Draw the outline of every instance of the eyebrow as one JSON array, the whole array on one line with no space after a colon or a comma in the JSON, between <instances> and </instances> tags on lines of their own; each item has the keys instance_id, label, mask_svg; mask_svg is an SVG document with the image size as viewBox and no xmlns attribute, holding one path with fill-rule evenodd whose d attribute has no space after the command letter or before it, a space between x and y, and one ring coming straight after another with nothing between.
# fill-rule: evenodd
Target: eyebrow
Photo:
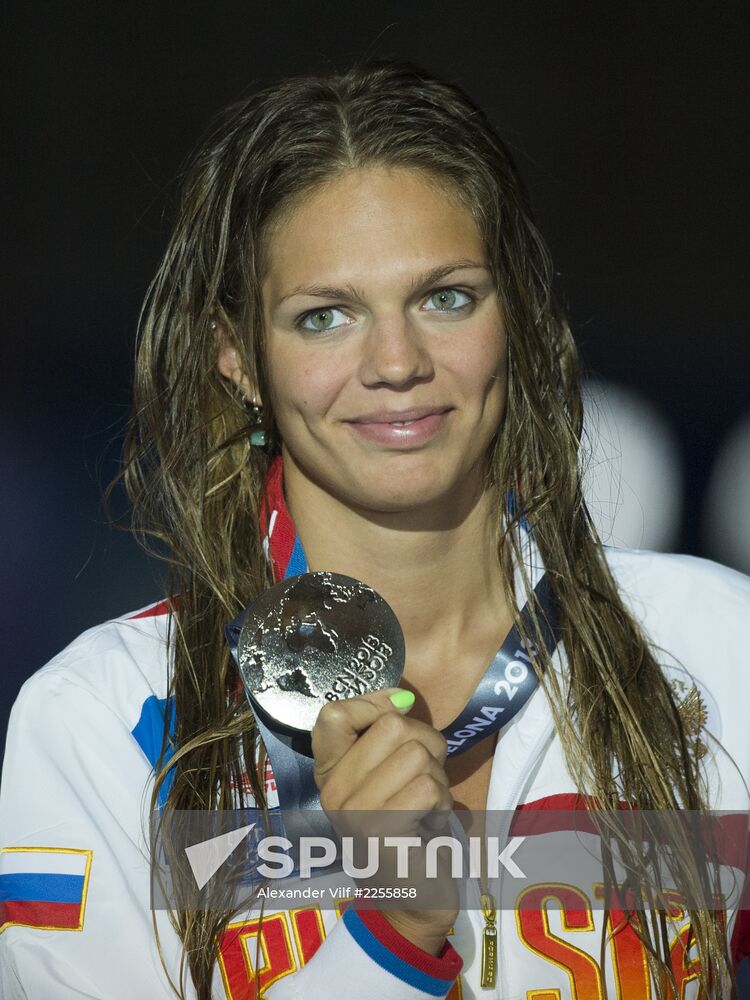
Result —
<instances>
[{"instance_id":1,"label":"eyebrow","mask_svg":"<svg viewBox=\"0 0 750 1000\"><path fill-rule=\"evenodd\" d=\"M362 291L349 284L340 287L316 284L314 285L298 286L278 300L279 305L289 298L298 295L305 295L322 298L363 300L365 296ZM489 271L487 264L467 259L461 259L443 265L439 265L416 277L411 283L409 289L410 293L417 289L433 284L453 272L460 269L476 268Z\"/></svg>"}]
</instances>

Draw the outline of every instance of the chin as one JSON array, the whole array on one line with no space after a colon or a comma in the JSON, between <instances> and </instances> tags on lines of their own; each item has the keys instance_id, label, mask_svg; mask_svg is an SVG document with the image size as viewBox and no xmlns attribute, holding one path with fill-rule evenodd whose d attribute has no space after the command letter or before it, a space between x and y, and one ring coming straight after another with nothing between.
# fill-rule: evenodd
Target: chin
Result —
<instances>
[{"instance_id":1,"label":"chin","mask_svg":"<svg viewBox=\"0 0 750 1000\"><path fill-rule=\"evenodd\" d=\"M425 497L424 493L416 493L412 490L402 489L398 491L374 491L368 495L357 498L358 506L367 511L384 514L405 514L411 512L416 512L432 506L439 498Z\"/></svg>"},{"instance_id":2,"label":"chin","mask_svg":"<svg viewBox=\"0 0 750 1000\"><path fill-rule=\"evenodd\" d=\"M437 477L433 476L418 475L413 472L404 472L400 475L371 477L364 476L352 484L351 497L357 506L376 513L391 514L426 511L444 508L448 511L455 509L455 498L461 487L459 479L453 480L444 473Z\"/></svg>"}]
</instances>

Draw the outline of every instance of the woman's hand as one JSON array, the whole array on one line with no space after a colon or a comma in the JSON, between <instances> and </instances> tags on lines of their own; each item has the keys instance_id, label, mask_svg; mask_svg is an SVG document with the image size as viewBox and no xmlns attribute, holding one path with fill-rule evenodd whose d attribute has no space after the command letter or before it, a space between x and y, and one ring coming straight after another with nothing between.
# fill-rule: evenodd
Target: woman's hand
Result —
<instances>
[{"instance_id":1,"label":"woman's hand","mask_svg":"<svg viewBox=\"0 0 750 1000\"><path fill-rule=\"evenodd\" d=\"M444 737L430 725L408 717L391 702L390 697L397 689L392 688L329 703L321 711L312 732L312 748L315 761L315 779L320 792L321 804L340 834L351 834L351 827L339 813L362 812L377 813L402 811L411 828L397 831L403 835L418 833L419 823L435 811L447 814L453 803L448 778L444 769L448 749ZM385 915L397 929L419 947L437 954L458 912L458 895L448 873L448 862L439 857L439 879L424 880L424 851L411 848L408 886L417 886L418 900L441 894L437 909L385 910ZM381 845L378 877L382 885L398 885L394 849L384 850ZM361 838L366 838L368 830L361 830Z\"/></svg>"}]
</instances>

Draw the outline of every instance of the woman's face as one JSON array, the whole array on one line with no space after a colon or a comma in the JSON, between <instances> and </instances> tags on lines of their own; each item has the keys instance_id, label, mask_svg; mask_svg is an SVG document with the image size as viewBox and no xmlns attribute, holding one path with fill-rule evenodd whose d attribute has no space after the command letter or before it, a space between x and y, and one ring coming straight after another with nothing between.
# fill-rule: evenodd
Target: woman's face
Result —
<instances>
[{"instance_id":1,"label":"woman's face","mask_svg":"<svg viewBox=\"0 0 750 1000\"><path fill-rule=\"evenodd\" d=\"M284 452L285 478L313 483L344 502L370 511L391 512L456 501L467 490L480 490L487 448L503 417L506 395L506 333L482 241L472 215L451 193L415 169L375 167L348 172L307 195L270 235L263 300L270 393Z\"/></svg>"}]
</instances>

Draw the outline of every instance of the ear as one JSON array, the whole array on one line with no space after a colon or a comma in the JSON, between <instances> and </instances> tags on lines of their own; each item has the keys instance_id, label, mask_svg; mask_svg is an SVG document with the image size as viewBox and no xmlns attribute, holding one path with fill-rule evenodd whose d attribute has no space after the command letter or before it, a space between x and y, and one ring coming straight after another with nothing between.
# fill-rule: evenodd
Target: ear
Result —
<instances>
[{"instance_id":1,"label":"ear","mask_svg":"<svg viewBox=\"0 0 750 1000\"><path fill-rule=\"evenodd\" d=\"M217 367L220 374L234 384L244 395L248 401L259 403L259 393L254 383L242 369L237 349L223 324L217 321L212 321L211 328L214 332L216 341L217 361Z\"/></svg>"}]
</instances>

